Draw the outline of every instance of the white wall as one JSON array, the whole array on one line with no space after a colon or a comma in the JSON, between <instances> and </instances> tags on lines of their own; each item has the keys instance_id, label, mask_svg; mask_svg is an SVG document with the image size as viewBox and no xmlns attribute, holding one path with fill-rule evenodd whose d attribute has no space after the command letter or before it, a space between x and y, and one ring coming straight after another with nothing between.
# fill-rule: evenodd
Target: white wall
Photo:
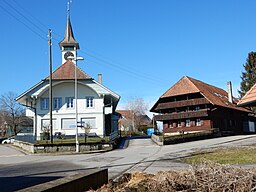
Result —
<instances>
[{"instance_id":1,"label":"white wall","mask_svg":"<svg viewBox=\"0 0 256 192\"><path fill-rule=\"evenodd\" d=\"M29 108L26 108L26 116L28 117L32 117L30 118L34 117L34 111Z\"/></svg>"},{"instance_id":2,"label":"white wall","mask_svg":"<svg viewBox=\"0 0 256 192\"><path fill-rule=\"evenodd\" d=\"M99 135L103 135L104 126L103 105L103 98L99 97L98 94L91 89L87 86L82 84L78 84L78 101L77 99L78 106L78 119L80 120L81 118L86 119L95 119L95 128L92 128L90 132L94 132ZM62 98L62 104L60 110L53 110L53 132L62 132L68 135L75 135L75 108L71 109L67 108L66 101L66 97L74 97L74 83L67 82L63 82L53 86L53 98L58 97ZM49 118L49 110L41 110L41 103L40 98L46 98L50 97L47 89L37 100L37 106L36 104L37 110L37 136L39 136L42 131L42 122L46 122ZM86 96L90 96L94 97L94 108L86 108ZM67 122L67 119L73 120L74 124L74 127L64 128L62 123ZM84 133L83 129L79 128L78 133Z\"/></svg>"}]
</instances>

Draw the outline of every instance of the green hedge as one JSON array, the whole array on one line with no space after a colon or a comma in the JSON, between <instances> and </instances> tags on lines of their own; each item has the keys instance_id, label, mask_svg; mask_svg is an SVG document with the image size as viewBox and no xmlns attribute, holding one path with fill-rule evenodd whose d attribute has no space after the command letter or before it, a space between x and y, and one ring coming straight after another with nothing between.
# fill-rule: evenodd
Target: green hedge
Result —
<instances>
[{"instance_id":1,"label":"green hedge","mask_svg":"<svg viewBox=\"0 0 256 192\"><path fill-rule=\"evenodd\" d=\"M206 139L213 138L215 136L213 132L198 132L196 133L191 133L178 135L170 136L165 136L164 139L164 145L180 143L192 141Z\"/></svg>"}]
</instances>

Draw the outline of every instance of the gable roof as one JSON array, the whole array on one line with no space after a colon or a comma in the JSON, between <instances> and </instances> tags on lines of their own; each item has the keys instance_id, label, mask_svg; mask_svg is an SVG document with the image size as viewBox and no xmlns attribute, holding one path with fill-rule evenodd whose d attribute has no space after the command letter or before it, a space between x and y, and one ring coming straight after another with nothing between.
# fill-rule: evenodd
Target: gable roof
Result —
<instances>
[{"instance_id":1,"label":"gable roof","mask_svg":"<svg viewBox=\"0 0 256 192\"><path fill-rule=\"evenodd\" d=\"M187 94L200 92L200 91L193 83L190 79L189 77L185 76L182 78L169 89L160 97L162 98L174 96Z\"/></svg>"},{"instance_id":2,"label":"gable roof","mask_svg":"<svg viewBox=\"0 0 256 192\"><path fill-rule=\"evenodd\" d=\"M121 115L118 115L122 117L122 119L119 119L119 121L122 125L123 123L123 122L126 118L126 120L128 119L132 119L133 114L132 111L133 110L116 110L116 114L117 113ZM140 125L149 125L151 122L151 118L147 117L149 116L145 114L146 115L139 115L140 119Z\"/></svg>"},{"instance_id":3,"label":"gable roof","mask_svg":"<svg viewBox=\"0 0 256 192\"><path fill-rule=\"evenodd\" d=\"M187 76L184 76L161 96L157 103L158 103L160 99L174 96L188 94L195 93L199 93L203 95L211 104L224 107L233 109L248 112L252 112L242 107L237 106L236 104L238 101L237 99L233 97L233 103L229 102L228 99L228 93L224 90L220 88L213 86L198 80L192 78ZM157 106L155 104L154 106L151 110Z\"/></svg>"},{"instance_id":4,"label":"gable roof","mask_svg":"<svg viewBox=\"0 0 256 192\"><path fill-rule=\"evenodd\" d=\"M57 83L59 81L74 80L75 74L75 69L77 69L77 79L80 80L89 87L94 90L99 94L105 95L107 97L112 97L113 99L114 106L116 107L117 104L120 98L120 96L103 85L99 83L92 78L87 74L75 65L72 61L68 60L58 68L52 73L52 79L56 81L53 82ZM47 89L49 88L49 76L48 76L32 87L17 97L16 100L24 105L25 105L27 97L28 98L36 97L39 95Z\"/></svg>"},{"instance_id":5,"label":"gable roof","mask_svg":"<svg viewBox=\"0 0 256 192\"><path fill-rule=\"evenodd\" d=\"M130 110L116 110L116 112L120 114L122 117L127 118L131 117L132 115L132 111Z\"/></svg>"},{"instance_id":6,"label":"gable roof","mask_svg":"<svg viewBox=\"0 0 256 192\"><path fill-rule=\"evenodd\" d=\"M75 69L77 69L77 79L91 79L91 77L74 64L71 60L68 60L58 68L52 73L52 79L55 80L66 80L75 79ZM49 75L48 77L45 79L49 79Z\"/></svg>"},{"instance_id":7,"label":"gable roof","mask_svg":"<svg viewBox=\"0 0 256 192\"><path fill-rule=\"evenodd\" d=\"M239 106L255 106L256 104L256 83L241 99L238 103Z\"/></svg>"}]
</instances>

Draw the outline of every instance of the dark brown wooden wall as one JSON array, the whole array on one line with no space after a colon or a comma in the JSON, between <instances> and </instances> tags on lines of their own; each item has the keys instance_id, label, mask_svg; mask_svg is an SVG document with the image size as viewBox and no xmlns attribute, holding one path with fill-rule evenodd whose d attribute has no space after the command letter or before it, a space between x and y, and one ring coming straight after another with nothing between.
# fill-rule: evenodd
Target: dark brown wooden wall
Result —
<instances>
[{"instance_id":1,"label":"dark brown wooden wall","mask_svg":"<svg viewBox=\"0 0 256 192\"><path fill-rule=\"evenodd\" d=\"M181 125L183 125L183 127L177 127L169 128L169 125L167 121L165 122L164 123L164 132L167 133L173 133L183 131L185 132L190 131L188 132L194 131L198 131L209 130L213 129L211 127L211 121L209 120L203 120L203 122L201 126L195 126L197 125L188 127L185 126L185 122L183 120L183 124L181 121Z\"/></svg>"}]
</instances>

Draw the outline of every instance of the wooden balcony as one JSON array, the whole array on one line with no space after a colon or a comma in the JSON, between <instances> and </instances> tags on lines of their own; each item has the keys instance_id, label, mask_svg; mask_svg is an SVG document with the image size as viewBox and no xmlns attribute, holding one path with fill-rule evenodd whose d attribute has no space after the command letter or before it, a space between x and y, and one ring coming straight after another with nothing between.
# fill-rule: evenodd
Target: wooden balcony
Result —
<instances>
[{"instance_id":1,"label":"wooden balcony","mask_svg":"<svg viewBox=\"0 0 256 192\"><path fill-rule=\"evenodd\" d=\"M176 113L166 114L156 115L154 116L154 120L158 121L169 120L187 119L191 118L202 117L207 117L208 115L208 110L210 109L201 109L203 110L195 111L184 112Z\"/></svg>"},{"instance_id":2,"label":"wooden balcony","mask_svg":"<svg viewBox=\"0 0 256 192\"><path fill-rule=\"evenodd\" d=\"M191 106L195 105L208 104L210 103L207 99L203 98L198 98L196 99L184 100L180 101L170 102L163 103L159 103L155 110L167 109L179 107Z\"/></svg>"}]
</instances>

